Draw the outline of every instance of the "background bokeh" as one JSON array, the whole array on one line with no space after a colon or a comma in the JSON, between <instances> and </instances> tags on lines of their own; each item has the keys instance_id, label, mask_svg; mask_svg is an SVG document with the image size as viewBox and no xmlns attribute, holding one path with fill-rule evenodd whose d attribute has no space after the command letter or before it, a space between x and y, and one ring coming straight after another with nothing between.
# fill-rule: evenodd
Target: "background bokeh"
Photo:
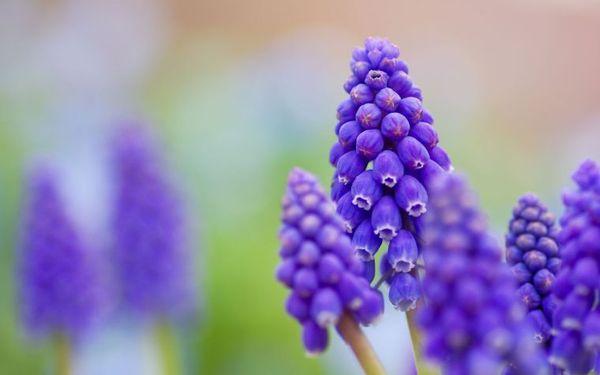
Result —
<instances>
[{"instance_id":1,"label":"background bokeh","mask_svg":"<svg viewBox=\"0 0 600 375\"><path fill-rule=\"evenodd\" d=\"M188 373L221 374L280 374L358 373L357 366L339 339L320 360L308 359L303 355L298 325L281 311L286 291L272 279L277 256L278 207L288 169L296 164L316 173L325 182L333 172L327 161L328 149L334 138L335 108L345 95L341 87L349 72L348 63L351 49L369 35L384 35L398 45L435 118L442 143L452 156L457 169L469 175L499 237L518 194L536 190L550 206L560 212L560 192L574 167L585 157L600 159L600 4L597 0L399 1L290 1L94 0L4 0L0 2L0 361L3 373L46 373L50 359L46 347L29 342L19 326L14 283L15 246L23 172L29 162L41 158L55 161L63 175L70 208L95 248L101 251L106 245L106 142L115 123L127 118L146 122L161 137L168 160L187 199L196 232L194 244L200 306L197 323L179 333ZM132 373L156 374L156 350L144 328L119 321L104 324L77 350L76 369L81 374ZM403 314L390 312L378 326L368 332L390 373L405 373L410 356Z\"/></svg>"}]
</instances>

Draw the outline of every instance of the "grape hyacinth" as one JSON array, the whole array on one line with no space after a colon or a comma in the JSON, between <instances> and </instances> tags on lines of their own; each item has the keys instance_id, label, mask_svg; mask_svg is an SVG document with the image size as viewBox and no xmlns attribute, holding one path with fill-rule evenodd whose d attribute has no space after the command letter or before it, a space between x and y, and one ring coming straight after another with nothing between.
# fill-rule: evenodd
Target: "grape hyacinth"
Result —
<instances>
[{"instance_id":1,"label":"grape hyacinth","mask_svg":"<svg viewBox=\"0 0 600 375\"><path fill-rule=\"evenodd\" d=\"M302 325L304 346L308 354L317 354L326 349L328 342L328 327L337 324L344 313L351 313L356 320L363 324L371 324L383 311L383 299L377 291L371 288L362 276L363 264L354 254L349 237L345 234L342 221L337 215L334 207L314 176L296 167L289 173L287 189L282 202L282 227L279 234L281 245L280 254L282 261L276 270L276 276L279 281L292 290L285 305L287 312Z\"/></svg>"},{"instance_id":2,"label":"grape hyacinth","mask_svg":"<svg viewBox=\"0 0 600 375\"><path fill-rule=\"evenodd\" d=\"M120 129L113 146L113 161L115 184L115 203L113 215L114 253L116 260L117 274L124 307L130 311L154 318L166 318L189 313L194 305L191 272L190 266L192 258L186 246L185 219L179 197L168 179L152 139L142 126L127 126Z\"/></svg>"},{"instance_id":3,"label":"grape hyacinth","mask_svg":"<svg viewBox=\"0 0 600 375\"><path fill-rule=\"evenodd\" d=\"M534 331L534 340L548 348L551 342L552 319L556 304L555 296L551 293L555 278L560 266L559 247L557 242L558 228L555 224L556 218L534 194L526 194L520 198L513 210L513 216L509 224L509 229L506 239L506 259L519 286L517 294L528 311L528 318L532 323Z\"/></svg>"},{"instance_id":4,"label":"grape hyacinth","mask_svg":"<svg viewBox=\"0 0 600 375\"><path fill-rule=\"evenodd\" d=\"M343 87L350 97L340 104L337 111L336 141L330 150L330 162L336 169L332 183L331 196L337 205L337 210L344 221L345 230L351 233L354 249L366 266L366 279L371 282L375 274L375 256L384 241L388 250L381 260L381 274L390 284L389 299L398 308L406 311L414 308L419 297L415 272L420 253L418 241L418 220L427 210L429 185L434 177L452 169L449 157L438 144L438 135L433 125L433 118L423 106L421 91L412 81L408 73L408 67L399 57L399 48L385 39L371 37L366 40L363 48L354 49L350 66L353 73Z\"/></svg>"},{"instance_id":5,"label":"grape hyacinth","mask_svg":"<svg viewBox=\"0 0 600 375\"><path fill-rule=\"evenodd\" d=\"M429 204L430 212L424 220L423 238L425 243L423 254L426 271L422 284L425 303L417 312L417 321L424 335L424 355L441 366L444 374L498 374L502 371L535 374L546 373L545 359L540 349L531 339L528 321L524 319L525 312L516 295L516 284L507 265L502 260L502 251L497 241L488 234L486 220L478 208L475 196L469 189L465 180L460 175L448 175L437 180L434 184Z\"/></svg>"},{"instance_id":6,"label":"grape hyacinth","mask_svg":"<svg viewBox=\"0 0 600 375\"><path fill-rule=\"evenodd\" d=\"M598 297L600 290L600 270L600 168L594 161L586 160L573 175L573 179L577 186L576 190L567 192L562 196L565 209L560 221L562 228L558 237L561 245L560 253L562 260L562 266L556 278L553 291L559 302L554 315L554 328L558 331L552 343L551 362L556 366L573 374L585 374L592 370L600 348L600 311Z\"/></svg>"},{"instance_id":7,"label":"grape hyacinth","mask_svg":"<svg viewBox=\"0 0 600 375\"><path fill-rule=\"evenodd\" d=\"M53 171L43 165L35 169L29 177L26 203L22 219L20 253L20 285L21 317L28 332L34 337L45 338L51 335L63 335L75 341L88 330L99 312L101 297L97 274L89 249L84 243L75 225L69 216L57 185L57 177Z\"/></svg>"}]
</instances>

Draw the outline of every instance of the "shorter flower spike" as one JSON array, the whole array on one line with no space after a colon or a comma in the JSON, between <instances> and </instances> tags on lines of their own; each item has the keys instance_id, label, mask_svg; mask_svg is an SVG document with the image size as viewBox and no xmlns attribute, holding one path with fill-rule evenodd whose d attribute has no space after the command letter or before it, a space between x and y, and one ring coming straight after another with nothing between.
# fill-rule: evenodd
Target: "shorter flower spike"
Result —
<instances>
[{"instance_id":1,"label":"shorter flower spike","mask_svg":"<svg viewBox=\"0 0 600 375\"><path fill-rule=\"evenodd\" d=\"M289 174L287 190L282 201L282 228L279 235L281 246L280 254L283 259L276 272L276 278L293 291L286 303L286 311L303 326L303 343L308 354L315 355L325 350L328 342L327 328L338 323L344 313L353 314L355 319L363 324L371 324L383 313L383 300L381 295L371 288L363 276L368 270L356 256L351 242L345 231L344 225L351 221L353 227L358 226L353 237L354 244L362 249L358 255L362 257L372 257L380 246L381 240L374 235L369 221L358 220L354 215L366 211L352 203L352 193L347 193L341 213L350 212L343 218L336 214L332 204L314 176L295 167ZM299 215L288 215L292 207ZM360 184L363 177L358 176L354 184ZM365 172L367 178L372 179L371 172Z\"/></svg>"},{"instance_id":2,"label":"shorter flower spike","mask_svg":"<svg viewBox=\"0 0 600 375\"><path fill-rule=\"evenodd\" d=\"M428 213L424 218L423 230L424 242L423 255L426 272L422 285L425 302L417 313L417 320L425 336L424 349L426 356L440 364L444 373L461 374L478 374L499 373L503 368L512 373L546 374L545 358L539 347L529 338L533 336L528 322L524 318L524 310L517 299L516 285L506 264L502 262L501 251L495 240L488 234L486 221L478 207L476 199L463 178L458 175L446 175L433 183Z\"/></svg>"}]
</instances>

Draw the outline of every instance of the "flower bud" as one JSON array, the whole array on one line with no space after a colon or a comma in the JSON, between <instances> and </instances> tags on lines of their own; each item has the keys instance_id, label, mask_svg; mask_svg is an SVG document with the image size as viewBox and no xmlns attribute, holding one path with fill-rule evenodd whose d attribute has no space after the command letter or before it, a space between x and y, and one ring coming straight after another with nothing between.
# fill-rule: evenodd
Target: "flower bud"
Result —
<instances>
[{"instance_id":1,"label":"flower bud","mask_svg":"<svg viewBox=\"0 0 600 375\"><path fill-rule=\"evenodd\" d=\"M380 109L375 104L371 103L367 103L360 106L356 112L356 120L363 128L368 129L373 129L378 128L382 118L382 113Z\"/></svg>"},{"instance_id":2,"label":"flower bud","mask_svg":"<svg viewBox=\"0 0 600 375\"><path fill-rule=\"evenodd\" d=\"M388 261L392 267L397 272L410 272L415 267L419 252L416 241L411 233L405 230L400 230L397 235L390 243L387 256Z\"/></svg>"},{"instance_id":3,"label":"flower bud","mask_svg":"<svg viewBox=\"0 0 600 375\"><path fill-rule=\"evenodd\" d=\"M415 170L423 168L429 160L429 155L426 148L417 140L413 137L407 136L402 139L399 143L397 148L397 152L401 161L406 168Z\"/></svg>"},{"instance_id":4,"label":"flower bud","mask_svg":"<svg viewBox=\"0 0 600 375\"><path fill-rule=\"evenodd\" d=\"M375 98L375 102L378 107L385 111L390 112L394 111L398 105L401 99L399 95L395 91L388 87L382 89L376 94Z\"/></svg>"},{"instance_id":5,"label":"flower bud","mask_svg":"<svg viewBox=\"0 0 600 375\"><path fill-rule=\"evenodd\" d=\"M296 293L292 292L289 296L286 301L286 312L300 322L304 322L309 316L309 307L308 300L302 297Z\"/></svg>"},{"instance_id":6,"label":"flower bud","mask_svg":"<svg viewBox=\"0 0 600 375\"><path fill-rule=\"evenodd\" d=\"M340 156L344 154L344 149L342 145L338 142L335 142L331 148L330 150L329 157L330 164L335 167Z\"/></svg>"},{"instance_id":7,"label":"flower bud","mask_svg":"<svg viewBox=\"0 0 600 375\"><path fill-rule=\"evenodd\" d=\"M320 283L330 284L334 284L338 283L342 276L345 267L342 261L338 257L333 254L326 254L320 259L317 272Z\"/></svg>"},{"instance_id":8,"label":"flower bud","mask_svg":"<svg viewBox=\"0 0 600 375\"><path fill-rule=\"evenodd\" d=\"M371 224L374 229L374 233L384 240L389 241L396 236L402 224L399 209L392 198L389 196L383 196L373 208L371 216Z\"/></svg>"},{"instance_id":9,"label":"flower bud","mask_svg":"<svg viewBox=\"0 0 600 375\"><path fill-rule=\"evenodd\" d=\"M409 311L415 308L420 295L419 286L417 280L411 275L407 273L398 273L393 276L389 291L389 300L396 308L402 311Z\"/></svg>"},{"instance_id":10,"label":"flower bud","mask_svg":"<svg viewBox=\"0 0 600 375\"><path fill-rule=\"evenodd\" d=\"M438 146L432 148L429 152L431 160L433 160L447 172L451 172L453 169L450 158L444 149Z\"/></svg>"},{"instance_id":11,"label":"flower bud","mask_svg":"<svg viewBox=\"0 0 600 375\"><path fill-rule=\"evenodd\" d=\"M303 333L302 337L304 346L309 356L315 356L323 352L326 348L328 344L328 334L327 330L320 327L312 320L307 320L303 325Z\"/></svg>"},{"instance_id":12,"label":"flower bud","mask_svg":"<svg viewBox=\"0 0 600 375\"><path fill-rule=\"evenodd\" d=\"M409 175L405 175L400 180L396 189L395 196L396 203L407 212L409 216L415 217L419 217L427 211L428 194L424 186L415 178Z\"/></svg>"},{"instance_id":13,"label":"flower bud","mask_svg":"<svg viewBox=\"0 0 600 375\"><path fill-rule=\"evenodd\" d=\"M350 183L361 173L365 170L367 163L359 154L354 151L350 151L341 156L338 161L336 169L336 173L338 178L338 181L344 184Z\"/></svg>"},{"instance_id":14,"label":"flower bud","mask_svg":"<svg viewBox=\"0 0 600 375\"><path fill-rule=\"evenodd\" d=\"M350 233L363 221L366 216L366 211L358 207L352 203L352 195L350 191L344 195L338 202L337 211L339 215L340 215L344 222L345 229Z\"/></svg>"},{"instance_id":15,"label":"flower bud","mask_svg":"<svg viewBox=\"0 0 600 375\"><path fill-rule=\"evenodd\" d=\"M407 119L402 114L394 112L386 115L383 119L381 125L381 131L384 137L392 141L396 142L400 140L408 134L410 129L410 125Z\"/></svg>"},{"instance_id":16,"label":"flower bud","mask_svg":"<svg viewBox=\"0 0 600 375\"><path fill-rule=\"evenodd\" d=\"M374 90L379 90L387 86L388 74L383 71L377 70L372 70L368 72L364 81L367 86Z\"/></svg>"},{"instance_id":17,"label":"flower bud","mask_svg":"<svg viewBox=\"0 0 600 375\"><path fill-rule=\"evenodd\" d=\"M384 146L384 142L383 137L380 131L376 129L369 129L371 130L366 130L359 134L356 140L356 150L358 154L367 160L372 160L382 151Z\"/></svg>"},{"instance_id":18,"label":"flower bud","mask_svg":"<svg viewBox=\"0 0 600 375\"><path fill-rule=\"evenodd\" d=\"M373 176L375 180L381 184L391 188L393 188L404 174L404 168L400 160L395 152L389 150L385 150L379 154L373 163Z\"/></svg>"},{"instance_id":19,"label":"flower bud","mask_svg":"<svg viewBox=\"0 0 600 375\"><path fill-rule=\"evenodd\" d=\"M356 140L358 136L362 130L361 126L355 121L348 121L341 126L339 131L338 138L339 143L343 148L345 150L352 150L355 146Z\"/></svg>"},{"instance_id":20,"label":"flower bud","mask_svg":"<svg viewBox=\"0 0 600 375\"><path fill-rule=\"evenodd\" d=\"M368 103L373 101L374 97L373 93L370 87L362 83L355 86L350 92L350 97L352 101L355 105L359 106L363 104Z\"/></svg>"},{"instance_id":21,"label":"flower bud","mask_svg":"<svg viewBox=\"0 0 600 375\"><path fill-rule=\"evenodd\" d=\"M353 120L355 116L356 112L356 108L354 104L350 99L347 99L342 102L339 105L337 109L337 117L338 121L343 122L345 122Z\"/></svg>"},{"instance_id":22,"label":"flower bud","mask_svg":"<svg viewBox=\"0 0 600 375\"><path fill-rule=\"evenodd\" d=\"M342 313L342 307L341 302L336 292L330 288L324 288L317 292L312 299L310 307L310 314L312 319L322 328L326 328L330 325L336 325Z\"/></svg>"},{"instance_id":23,"label":"flower bud","mask_svg":"<svg viewBox=\"0 0 600 375\"><path fill-rule=\"evenodd\" d=\"M439 138L437 132L433 126L427 123L423 122L419 122L410 129L410 135L416 139L423 144L426 148L430 150L436 147L439 141Z\"/></svg>"},{"instance_id":24,"label":"flower bud","mask_svg":"<svg viewBox=\"0 0 600 375\"><path fill-rule=\"evenodd\" d=\"M411 125L415 125L421 121L422 107L421 101L415 97L404 97L398 105L398 111L406 117L409 121Z\"/></svg>"},{"instance_id":25,"label":"flower bud","mask_svg":"<svg viewBox=\"0 0 600 375\"><path fill-rule=\"evenodd\" d=\"M405 72L401 71L397 71L390 77L387 84L389 88L393 89L397 93L398 93L400 97L406 97L413 84L409 76Z\"/></svg>"},{"instance_id":26,"label":"flower bud","mask_svg":"<svg viewBox=\"0 0 600 375\"><path fill-rule=\"evenodd\" d=\"M362 222L355 230L352 237L352 244L359 258L364 261L368 261L372 260L382 244L382 240L374 233L374 229L368 219Z\"/></svg>"}]
</instances>

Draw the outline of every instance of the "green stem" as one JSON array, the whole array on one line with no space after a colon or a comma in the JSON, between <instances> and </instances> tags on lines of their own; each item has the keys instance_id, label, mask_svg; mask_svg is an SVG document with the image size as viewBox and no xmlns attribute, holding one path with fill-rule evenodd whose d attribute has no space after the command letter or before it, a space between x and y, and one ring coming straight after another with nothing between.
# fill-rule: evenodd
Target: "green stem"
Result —
<instances>
[{"instance_id":1,"label":"green stem","mask_svg":"<svg viewBox=\"0 0 600 375\"><path fill-rule=\"evenodd\" d=\"M385 371L382 365L369 342L356 321L350 314L344 312L337 326L337 329L340 335L350 347L366 375L385 375Z\"/></svg>"},{"instance_id":2,"label":"green stem","mask_svg":"<svg viewBox=\"0 0 600 375\"><path fill-rule=\"evenodd\" d=\"M55 351L55 370L57 375L71 375L72 371L71 364L71 346L69 340L67 336L63 334L57 334L54 339Z\"/></svg>"},{"instance_id":3,"label":"green stem","mask_svg":"<svg viewBox=\"0 0 600 375\"><path fill-rule=\"evenodd\" d=\"M155 324L155 338L158 345L162 370L162 375L177 375L181 374L181 365L179 362L177 342L175 335L172 328L169 323L163 321Z\"/></svg>"},{"instance_id":4,"label":"green stem","mask_svg":"<svg viewBox=\"0 0 600 375\"><path fill-rule=\"evenodd\" d=\"M439 373L424 361L423 354L421 350L422 346L420 334L415 321L416 310L412 310L406 313L407 323L411 339L413 350L415 366L419 375L431 375Z\"/></svg>"}]
</instances>

